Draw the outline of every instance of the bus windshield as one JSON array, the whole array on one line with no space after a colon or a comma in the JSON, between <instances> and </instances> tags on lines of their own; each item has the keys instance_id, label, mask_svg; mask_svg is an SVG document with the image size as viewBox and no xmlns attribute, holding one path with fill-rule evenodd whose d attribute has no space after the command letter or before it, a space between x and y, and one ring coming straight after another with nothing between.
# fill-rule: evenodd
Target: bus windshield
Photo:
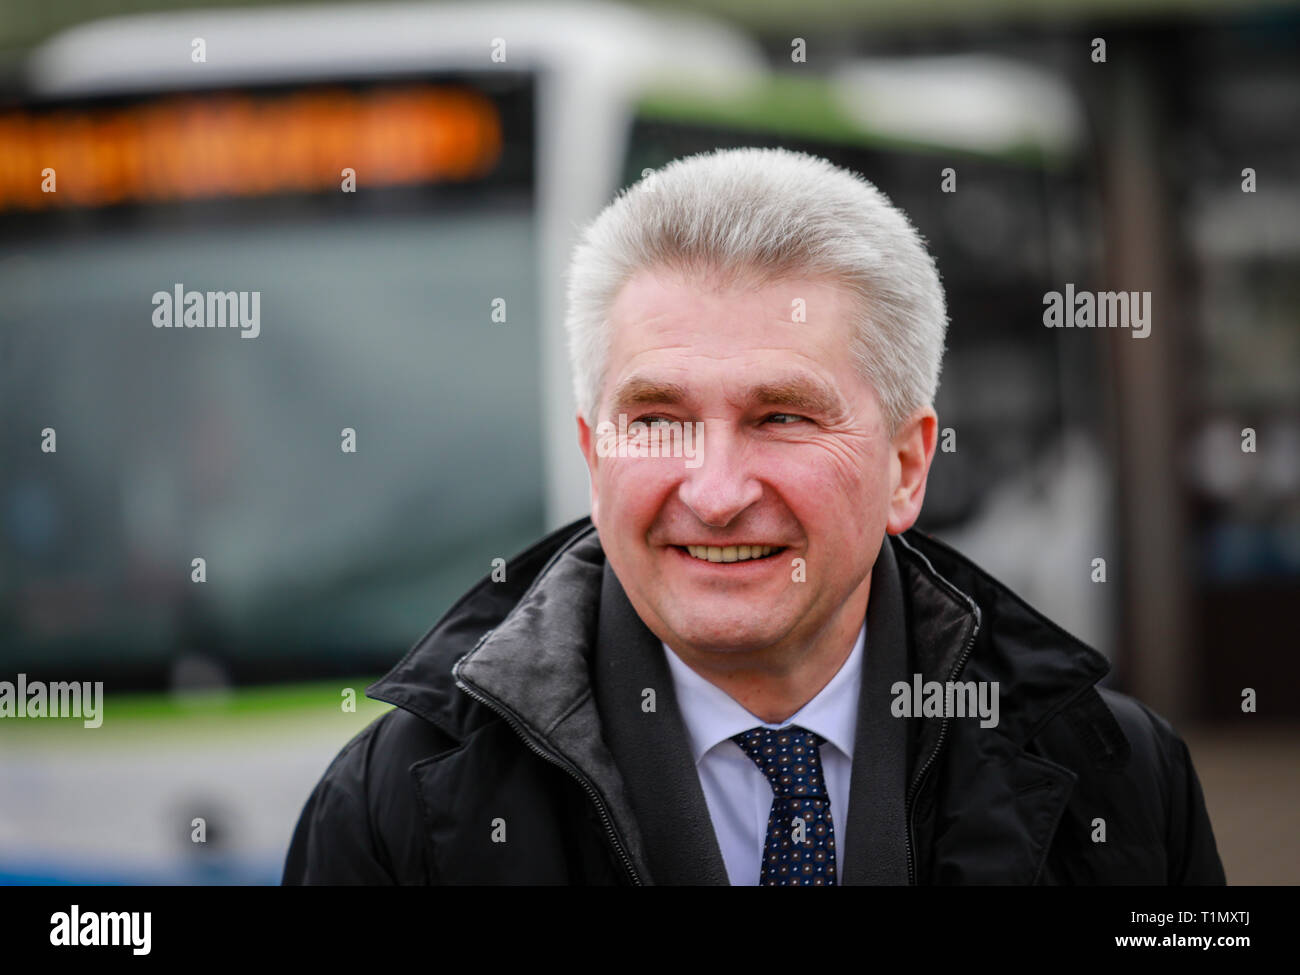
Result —
<instances>
[{"instance_id":1,"label":"bus windshield","mask_svg":"<svg viewBox=\"0 0 1300 975\"><path fill-rule=\"evenodd\" d=\"M194 94L0 109L0 158L25 161L0 173L0 303L2 436L0 657L6 670L110 678L116 687L154 688L169 680L178 661L198 659L238 683L381 671L490 566L484 551L511 556L543 528L531 81L497 74L488 81L465 79ZM54 189L16 180L16 168L39 172ZM250 147L273 136L265 161Z\"/></svg>"}]
</instances>

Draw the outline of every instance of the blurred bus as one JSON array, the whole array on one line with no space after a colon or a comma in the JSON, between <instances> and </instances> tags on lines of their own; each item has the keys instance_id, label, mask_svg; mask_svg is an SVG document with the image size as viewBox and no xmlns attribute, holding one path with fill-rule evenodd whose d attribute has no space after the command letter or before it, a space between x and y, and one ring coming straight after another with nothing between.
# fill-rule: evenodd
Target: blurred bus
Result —
<instances>
[{"instance_id":1,"label":"blurred bus","mask_svg":"<svg viewBox=\"0 0 1300 975\"><path fill-rule=\"evenodd\" d=\"M961 446L938 457L922 527L970 544L1065 623L1105 644L1108 613L1095 588L1051 576L1051 559L1028 559L1022 542L1069 510L1081 553L1107 529L1090 362L1006 318L1089 261L1088 242L1068 233L1088 204L1077 164L1081 125L1067 89L1049 75L991 59L840 63L831 70L776 66L745 33L690 15L599 5L542 6L481 3L211 11L115 18L70 29L37 48L0 106L0 513L0 677L106 682L104 723L0 721L0 880L24 883L274 883L295 819L310 789L345 740L385 709L362 693L477 579L546 530L587 513L588 485L576 442L562 329L562 274L577 231L621 188L677 156L729 145L781 145L815 152L867 175L908 212L936 251L954 322L939 415ZM154 328L157 294L260 293L257 337L229 328ZM926 88L937 78L969 94L958 107ZM939 188L950 169L962 190L948 199Z\"/></svg>"}]
</instances>

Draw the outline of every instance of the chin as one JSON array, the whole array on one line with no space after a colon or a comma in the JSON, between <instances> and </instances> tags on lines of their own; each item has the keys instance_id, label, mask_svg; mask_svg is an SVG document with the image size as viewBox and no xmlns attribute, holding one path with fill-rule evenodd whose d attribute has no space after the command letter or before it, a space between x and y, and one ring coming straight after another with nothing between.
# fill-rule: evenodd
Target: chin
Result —
<instances>
[{"instance_id":1,"label":"chin","mask_svg":"<svg viewBox=\"0 0 1300 975\"><path fill-rule=\"evenodd\" d=\"M743 626L730 626L720 625L715 621L705 623L698 621L680 621L672 627L677 640L701 651L725 653L744 652L769 646L778 641L783 634L782 628L770 625L756 626L752 618Z\"/></svg>"}]
</instances>

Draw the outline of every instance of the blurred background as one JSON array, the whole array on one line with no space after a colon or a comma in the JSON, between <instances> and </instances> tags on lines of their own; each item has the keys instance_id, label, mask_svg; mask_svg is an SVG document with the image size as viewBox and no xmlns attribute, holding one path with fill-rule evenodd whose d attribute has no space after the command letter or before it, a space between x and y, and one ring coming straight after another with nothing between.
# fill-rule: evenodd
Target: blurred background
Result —
<instances>
[{"instance_id":1,"label":"blurred background","mask_svg":"<svg viewBox=\"0 0 1300 975\"><path fill-rule=\"evenodd\" d=\"M937 410L950 448L937 454L920 527L952 543L1114 663L1109 685L1136 694L1171 720L1192 747L1230 884L1300 881L1300 648L1293 609L1300 597L1300 9L1294 4L1208 0L993 0L511 4L28 3L0 2L0 679L104 681L104 724L93 731L74 721L0 720L0 883L276 883L300 806L340 746L385 708L362 694L499 558L587 511L587 476L576 446L561 326L563 270L577 231L623 187L676 157L723 146L803 148L864 174L904 209L930 243L947 288L952 326ZM153 293L185 290L261 292L261 335L152 328ZM1043 295L1076 289L1151 291L1152 331L1043 328ZM342 429L356 430L356 453L340 451ZM340 192L342 169L354 169L356 192ZM206 582L192 582L192 559L206 560ZM40 191L48 166L58 192Z\"/></svg>"}]
</instances>

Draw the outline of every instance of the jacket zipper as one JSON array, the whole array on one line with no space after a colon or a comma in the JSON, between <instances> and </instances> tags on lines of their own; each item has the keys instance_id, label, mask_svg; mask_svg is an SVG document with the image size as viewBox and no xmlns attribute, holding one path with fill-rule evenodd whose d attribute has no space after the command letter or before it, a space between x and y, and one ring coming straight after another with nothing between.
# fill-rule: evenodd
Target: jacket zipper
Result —
<instances>
[{"instance_id":1,"label":"jacket zipper","mask_svg":"<svg viewBox=\"0 0 1300 975\"><path fill-rule=\"evenodd\" d=\"M945 740L950 718L945 716L941 723L939 736L934 749L924 765L909 792L906 803L907 837L906 851L909 885L915 885L914 844L914 821L915 809L914 802L929 770L933 765L941 751ZM981 625L977 620L965 645L961 654L948 675L947 681L952 681L960 671L969 657Z\"/></svg>"},{"instance_id":2,"label":"jacket zipper","mask_svg":"<svg viewBox=\"0 0 1300 975\"><path fill-rule=\"evenodd\" d=\"M643 885L608 814L605 804L599 793L586 777L575 767L537 743L521 721L502 703L472 689L460 679L454 667L453 673L457 686L472 698L499 714L534 753L569 773L584 789L595 805L613 847L619 856L627 874L635 886Z\"/></svg>"}]
</instances>

